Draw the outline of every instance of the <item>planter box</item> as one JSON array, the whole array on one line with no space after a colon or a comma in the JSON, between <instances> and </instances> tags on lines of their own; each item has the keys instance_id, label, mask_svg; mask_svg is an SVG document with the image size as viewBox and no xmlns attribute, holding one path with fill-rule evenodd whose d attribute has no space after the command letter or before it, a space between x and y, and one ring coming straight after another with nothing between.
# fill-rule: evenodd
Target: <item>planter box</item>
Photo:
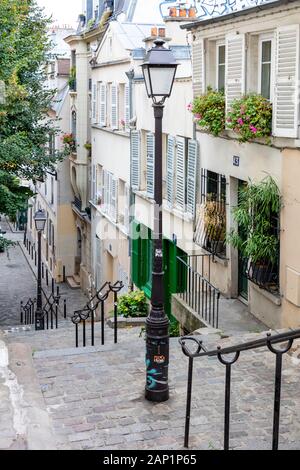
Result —
<instances>
[{"instance_id":1,"label":"planter box","mask_svg":"<svg viewBox=\"0 0 300 470\"><path fill-rule=\"evenodd\" d=\"M117 320L117 327L120 328L137 327L141 327L145 326L146 320L147 317L132 317L126 318L118 315ZM114 328L114 317L107 319L107 324L110 328Z\"/></svg>"}]
</instances>

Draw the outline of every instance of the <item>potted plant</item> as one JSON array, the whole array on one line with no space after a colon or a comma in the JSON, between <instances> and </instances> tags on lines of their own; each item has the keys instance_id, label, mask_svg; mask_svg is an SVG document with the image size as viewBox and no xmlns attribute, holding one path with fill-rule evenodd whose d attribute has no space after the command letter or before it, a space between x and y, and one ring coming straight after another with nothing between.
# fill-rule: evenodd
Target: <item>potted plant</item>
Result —
<instances>
[{"instance_id":1,"label":"potted plant","mask_svg":"<svg viewBox=\"0 0 300 470\"><path fill-rule=\"evenodd\" d=\"M169 7L169 17L176 17L177 15L177 9L174 5L173 7Z\"/></svg>"},{"instance_id":2,"label":"potted plant","mask_svg":"<svg viewBox=\"0 0 300 470\"><path fill-rule=\"evenodd\" d=\"M75 140L73 136L73 134L69 133L70 134L65 134L62 136L62 140L64 144L70 151L75 152L76 150L76 144Z\"/></svg>"},{"instance_id":3,"label":"potted plant","mask_svg":"<svg viewBox=\"0 0 300 470\"><path fill-rule=\"evenodd\" d=\"M205 232L206 236L205 236L207 247L215 253L221 252L220 251L223 246L226 236L226 213L225 204L221 202L212 199L208 198L204 205L203 212L203 219Z\"/></svg>"},{"instance_id":4,"label":"potted plant","mask_svg":"<svg viewBox=\"0 0 300 470\"><path fill-rule=\"evenodd\" d=\"M199 127L205 131L217 136L224 131L225 127L225 96L223 92L215 91L208 87L207 91L208 92L195 98L193 102L188 105L188 110L194 114L194 118Z\"/></svg>"},{"instance_id":5,"label":"potted plant","mask_svg":"<svg viewBox=\"0 0 300 470\"><path fill-rule=\"evenodd\" d=\"M118 305L118 314L124 317L124 318L128 318L147 317L148 313L148 305L146 297L144 292L137 290L124 295L119 298Z\"/></svg>"},{"instance_id":6,"label":"potted plant","mask_svg":"<svg viewBox=\"0 0 300 470\"><path fill-rule=\"evenodd\" d=\"M242 98L235 100L232 104L231 109L227 117L227 127L231 129L239 135L239 140L242 142L246 142L259 138L263 138L265 142L269 144L271 141L270 137L272 132L272 104L265 98L257 94L250 94L242 97Z\"/></svg>"},{"instance_id":7,"label":"potted plant","mask_svg":"<svg viewBox=\"0 0 300 470\"><path fill-rule=\"evenodd\" d=\"M243 258L248 259L247 273L250 280L260 285L265 287L272 283L275 275L274 270L278 270L279 243L278 224L273 221L278 219L281 207L281 198L279 189L272 177L268 176L259 183L249 183L239 192L239 201L237 206L232 213L238 229L232 230L228 237L228 242L233 246L238 249Z\"/></svg>"}]
</instances>

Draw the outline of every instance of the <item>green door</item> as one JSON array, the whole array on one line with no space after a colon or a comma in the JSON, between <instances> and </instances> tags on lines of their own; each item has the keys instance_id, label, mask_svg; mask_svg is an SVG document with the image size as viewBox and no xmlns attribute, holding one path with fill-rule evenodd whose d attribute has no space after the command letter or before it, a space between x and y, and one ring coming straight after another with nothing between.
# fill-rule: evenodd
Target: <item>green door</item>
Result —
<instances>
[{"instance_id":1,"label":"green door","mask_svg":"<svg viewBox=\"0 0 300 470\"><path fill-rule=\"evenodd\" d=\"M248 300L248 279L246 275L246 271L247 265L248 260L244 258L240 252L238 254L238 295L246 300ZM238 202L240 198L240 190L247 184L245 181L239 180L238 187ZM247 233L245 232L239 227L239 234L244 241L247 237Z\"/></svg>"},{"instance_id":2,"label":"green door","mask_svg":"<svg viewBox=\"0 0 300 470\"><path fill-rule=\"evenodd\" d=\"M165 238L164 243L164 277L165 299L165 311L169 318L172 323L176 321L172 314L172 294L182 291L183 286L186 282L186 276L182 276L182 269L180 261L176 258L181 257L186 257L186 253L177 247L176 244ZM179 274L181 271L181 277Z\"/></svg>"}]
</instances>

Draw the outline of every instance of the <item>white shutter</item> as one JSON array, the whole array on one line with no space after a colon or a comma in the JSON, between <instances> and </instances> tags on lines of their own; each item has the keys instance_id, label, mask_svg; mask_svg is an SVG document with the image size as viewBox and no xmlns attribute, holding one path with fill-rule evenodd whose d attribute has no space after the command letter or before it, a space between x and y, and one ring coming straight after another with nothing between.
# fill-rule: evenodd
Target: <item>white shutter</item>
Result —
<instances>
[{"instance_id":1,"label":"white shutter","mask_svg":"<svg viewBox=\"0 0 300 470\"><path fill-rule=\"evenodd\" d=\"M147 193L148 197L153 198L154 198L154 173L155 157L154 152L155 154L155 138L153 133L147 133L147 169L146 173L147 187Z\"/></svg>"},{"instance_id":2,"label":"white shutter","mask_svg":"<svg viewBox=\"0 0 300 470\"><path fill-rule=\"evenodd\" d=\"M106 119L107 99L107 88L105 83L101 83L100 86L99 95L100 93L100 103L99 118L99 122L100 126L106 126Z\"/></svg>"},{"instance_id":3,"label":"white shutter","mask_svg":"<svg viewBox=\"0 0 300 470\"><path fill-rule=\"evenodd\" d=\"M118 117L118 88L116 84L112 84L111 87L111 127L113 130L119 128Z\"/></svg>"},{"instance_id":4,"label":"white shutter","mask_svg":"<svg viewBox=\"0 0 300 470\"><path fill-rule=\"evenodd\" d=\"M197 169L198 157L198 142L195 140L188 140L188 151L187 174L187 212L194 216L195 214L196 192Z\"/></svg>"},{"instance_id":5,"label":"white shutter","mask_svg":"<svg viewBox=\"0 0 300 470\"><path fill-rule=\"evenodd\" d=\"M95 82L92 86L92 122L95 123L97 122L97 85Z\"/></svg>"},{"instance_id":6,"label":"white shutter","mask_svg":"<svg viewBox=\"0 0 300 470\"><path fill-rule=\"evenodd\" d=\"M129 277L128 275L121 265L122 264L118 264L118 280L123 282L124 287L123 288L120 292L122 294L124 294L128 292L129 290Z\"/></svg>"},{"instance_id":7,"label":"white shutter","mask_svg":"<svg viewBox=\"0 0 300 470\"><path fill-rule=\"evenodd\" d=\"M167 198L168 204L169 204L171 208L173 206L174 196L174 172L175 150L175 138L171 136L168 136L167 145Z\"/></svg>"},{"instance_id":8,"label":"white shutter","mask_svg":"<svg viewBox=\"0 0 300 470\"><path fill-rule=\"evenodd\" d=\"M127 129L129 128L130 114L130 100L129 85L126 84L125 86L124 95L124 114L125 128Z\"/></svg>"},{"instance_id":9,"label":"white shutter","mask_svg":"<svg viewBox=\"0 0 300 470\"><path fill-rule=\"evenodd\" d=\"M192 53L193 77L193 89L195 97L205 92L205 67L204 46L204 42L202 38L193 42Z\"/></svg>"},{"instance_id":10,"label":"white shutter","mask_svg":"<svg viewBox=\"0 0 300 470\"><path fill-rule=\"evenodd\" d=\"M245 92L245 58L246 54L245 47L245 34L238 34L233 35L231 34L226 37L226 53L225 76L226 107L227 112L230 110L233 100L240 98Z\"/></svg>"},{"instance_id":11,"label":"white shutter","mask_svg":"<svg viewBox=\"0 0 300 470\"><path fill-rule=\"evenodd\" d=\"M95 204L96 202L96 165L93 164L92 167L92 199Z\"/></svg>"},{"instance_id":12,"label":"white shutter","mask_svg":"<svg viewBox=\"0 0 300 470\"><path fill-rule=\"evenodd\" d=\"M289 137L294 138L298 137L299 100L298 91L299 69L299 24L283 27L277 29L276 65L275 82L275 91L273 117L273 134L280 137Z\"/></svg>"},{"instance_id":13,"label":"white shutter","mask_svg":"<svg viewBox=\"0 0 300 470\"><path fill-rule=\"evenodd\" d=\"M185 202L186 180L186 143L185 138L181 137L177 137L176 173L176 198L177 204L181 209L185 209Z\"/></svg>"},{"instance_id":14,"label":"white shutter","mask_svg":"<svg viewBox=\"0 0 300 470\"><path fill-rule=\"evenodd\" d=\"M118 187L118 179L112 176L111 174L111 203L110 214L111 218L115 221L117 221L117 207Z\"/></svg>"},{"instance_id":15,"label":"white shutter","mask_svg":"<svg viewBox=\"0 0 300 470\"><path fill-rule=\"evenodd\" d=\"M108 212L109 204L109 172L108 174L107 170L103 170L103 210L104 212Z\"/></svg>"},{"instance_id":16,"label":"white shutter","mask_svg":"<svg viewBox=\"0 0 300 470\"><path fill-rule=\"evenodd\" d=\"M125 192L124 211L124 224L125 228L129 231L129 220L130 202L130 187L127 183L125 186Z\"/></svg>"},{"instance_id":17,"label":"white shutter","mask_svg":"<svg viewBox=\"0 0 300 470\"><path fill-rule=\"evenodd\" d=\"M131 185L133 189L139 190L140 186L140 153L141 143L140 132L138 131L132 130L131 133Z\"/></svg>"}]
</instances>

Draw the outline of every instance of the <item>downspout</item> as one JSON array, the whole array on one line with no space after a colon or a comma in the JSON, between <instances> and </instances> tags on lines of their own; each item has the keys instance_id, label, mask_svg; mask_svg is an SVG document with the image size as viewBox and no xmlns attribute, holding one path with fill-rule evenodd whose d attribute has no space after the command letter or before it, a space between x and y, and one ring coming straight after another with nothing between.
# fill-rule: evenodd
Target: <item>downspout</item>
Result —
<instances>
[{"instance_id":1,"label":"downspout","mask_svg":"<svg viewBox=\"0 0 300 470\"><path fill-rule=\"evenodd\" d=\"M130 127L130 177L129 200L129 253L128 253L130 260L131 264L132 252L132 235L134 216L132 212L135 204L135 197L134 193L132 189L132 176L131 153L131 138L132 130ZM126 72L129 82L129 119L132 120L133 116L133 89L134 69L132 69L128 72ZM129 280L130 290L133 291L134 287L132 280L132 270L130 266L130 273Z\"/></svg>"}]
</instances>

